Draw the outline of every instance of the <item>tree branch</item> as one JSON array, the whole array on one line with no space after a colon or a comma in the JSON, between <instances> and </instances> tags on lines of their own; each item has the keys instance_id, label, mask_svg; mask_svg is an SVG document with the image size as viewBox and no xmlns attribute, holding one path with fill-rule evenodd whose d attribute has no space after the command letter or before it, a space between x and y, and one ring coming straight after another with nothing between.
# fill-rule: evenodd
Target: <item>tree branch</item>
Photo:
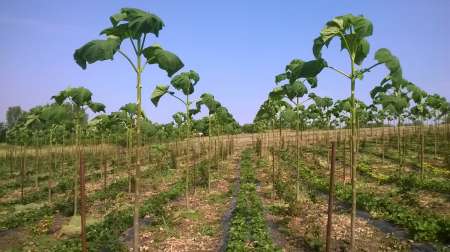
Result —
<instances>
[{"instance_id":1,"label":"tree branch","mask_svg":"<svg viewBox=\"0 0 450 252\"><path fill-rule=\"evenodd\" d=\"M144 34L144 35L141 46L140 51L141 53L142 51L143 50L146 38L146 35L148 34Z\"/></svg>"},{"instance_id":2,"label":"tree branch","mask_svg":"<svg viewBox=\"0 0 450 252\"><path fill-rule=\"evenodd\" d=\"M120 50L117 51L124 57L126 58L124 59L128 59L127 60L131 65L135 72L137 73L138 71L136 67L129 57L123 52Z\"/></svg>"},{"instance_id":3,"label":"tree branch","mask_svg":"<svg viewBox=\"0 0 450 252\"><path fill-rule=\"evenodd\" d=\"M347 74L340 70L331 66L327 66L327 68L329 68L341 74L350 79L352 78Z\"/></svg>"},{"instance_id":4,"label":"tree branch","mask_svg":"<svg viewBox=\"0 0 450 252\"><path fill-rule=\"evenodd\" d=\"M383 64L383 62L378 62L380 63L377 63L368 68L363 69L361 72L362 74L368 72L369 72L375 67L379 65Z\"/></svg>"},{"instance_id":5,"label":"tree branch","mask_svg":"<svg viewBox=\"0 0 450 252\"><path fill-rule=\"evenodd\" d=\"M130 32L128 32L129 39L136 54L137 55L138 55L138 51L136 46L133 40L133 37L132 37Z\"/></svg>"},{"instance_id":6,"label":"tree branch","mask_svg":"<svg viewBox=\"0 0 450 252\"><path fill-rule=\"evenodd\" d=\"M180 101L185 105L187 105L185 101L182 100L182 99L171 93L169 93L169 94Z\"/></svg>"}]
</instances>

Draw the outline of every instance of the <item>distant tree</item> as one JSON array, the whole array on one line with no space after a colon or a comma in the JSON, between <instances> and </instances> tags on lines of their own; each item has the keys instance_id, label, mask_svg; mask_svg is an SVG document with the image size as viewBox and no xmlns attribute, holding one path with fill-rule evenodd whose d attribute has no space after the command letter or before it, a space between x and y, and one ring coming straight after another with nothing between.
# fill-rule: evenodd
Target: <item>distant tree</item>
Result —
<instances>
[{"instance_id":1,"label":"distant tree","mask_svg":"<svg viewBox=\"0 0 450 252\"><path fill-rule=\"evenodd\" d=\"M7 116L7 124L8 128L12 128L22 116L24 112L21 108L20 106L14 106L8 108L6 118Z\"/></svg>"},{"instance_id":2,"label":"distant tree","mask_svg":"<svg viewBox=\"0 0 450 252\"><path fill-rule=\"evenodd\" d=\"M242 127L242 132L247 133L254 133L254 125L250 123L251 124L243 124Z\"/></svg>"},{"instance_id":3,"label":"distant tree","mask_svg":"<svg viewBox=\"0 0 450 252\"><path fill-rule=\"evenodd\" d=\"M6 141L6 135L7 127L6 123L2 122L0 122L0 143L2 143Z\"/></svg>"}]
</instances>

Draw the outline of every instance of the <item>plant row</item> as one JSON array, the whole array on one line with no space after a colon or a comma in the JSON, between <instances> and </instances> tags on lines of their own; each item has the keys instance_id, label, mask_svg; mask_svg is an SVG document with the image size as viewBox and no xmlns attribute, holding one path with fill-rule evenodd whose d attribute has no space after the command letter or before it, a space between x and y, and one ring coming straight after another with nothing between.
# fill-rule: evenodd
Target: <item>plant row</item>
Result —
<instances>
[{"instance_id":1,"label":"plant row","mask_svg":"<svg viewBox=\"0 0 450 252\"><path fill-rule=\"evenodd\" d=\"M261 200L257 194L256 189L256 178L254 168L252 164L251 151L248 149L242 153L240 167L240 187L237 199L237 206L233 213L233 217L231 221L230 230L230 236L227 247L227 251L276 251L279 249L273 244L267 229L263 211L263 206Z\"/></svg>"}]
</instances>

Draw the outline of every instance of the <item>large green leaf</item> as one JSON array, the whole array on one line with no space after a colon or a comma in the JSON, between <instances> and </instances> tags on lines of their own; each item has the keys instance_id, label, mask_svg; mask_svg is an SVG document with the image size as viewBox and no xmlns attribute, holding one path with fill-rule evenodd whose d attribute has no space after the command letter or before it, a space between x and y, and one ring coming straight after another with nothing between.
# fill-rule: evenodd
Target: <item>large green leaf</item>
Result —
<instances>
[{"instance_id":1,"label":"large green leaf","mask_svg":"<svg viewBox=\"0 0 450 252\"><path fill-rule=\"evenodd\" d=\"M337 17L332 20L327 22L326 25L326 27L335 27L341 30L344 30L345 28L344 20L341 15L340 17Z\"/></svg>"},{"instance_id":2,"label":"large green leaf","mask_svg":"<svg viewBox=\"0 0 450 252\"><path fill-rule=\"evenodd\" d=\"M287 75L286 73L282 73L275 76L275 83L277 84L281 82L282 81L287 79Z\"/></svg>"},{"instance_id":3,"label":"large green leaf","mask_svg":"<svg viewBox=\"0 0 450 252\"><path fill-rule=\"evenodd\" d=\"M62 104L65 100L70 99L78 106L80 107L89 104L91 101L92 93L87 89L83 87L80 87L76 88L67 88L56 95L50 98L54 99L57 104Z\"/></svg>"},{"instance_id":4,"label":"large green leaf","mask_svg":"<svg viewBox=\"0 0 450 252\"><path fill-rule=\"evenodd\" d=\"M151 100L154 105L157 106L161 97L167 93L168 93L169 89L169 86L165 85L157 85L155 89L153 91L151 96Z\"/></svg>"},{"instance_id":5,"label":"large green leaf","mask_svg":"<svg viewBox=\"0 0 450 252\"><path fill-rule=\"evenodd\" d=\"M209 112L209 114L214 114L218 107L220 107L220 103L219 103L215 100L213 95L208 93L205 93L200 96L200 101L196 103L200 105L203 104L208 108ZM198 109L201 106L197 106Z\"/></svg>"},{"instance_id":6,"label":"large green leaf","mask_svg":"<svg viewBox=\"0 0 450 252\"><path fill-rule=\"evenodd\" d=\"M101 103L95 102L91 102L88 106L92 111L96 113L101 112L105 112L105 105Z\"/></svg>"},{"instance_id":7,"label":"large green leaf","mask_svg":"<svg viewBox=\"0 0 450 252\"><path fill-rule=\"evenodd\" d=\"M324 45L327 47L333 38L338 37L341 39L341 48L347 50L352 55L354 54L356 58L355 61L359 66L367 55L369 48L367 41L364 38L372 35L373 31L373 26L371 22L362 16L355 16L351 14L346 15L336 17L332 20L327 22L325 26L321 31L319 36L314 40L313 49L313 53L316 58L321 58L321 51Z\"/></svg>"},{"instance_id":8,"label":"large green leaf","mask_svg":"<svg viewBox=\"0 0 450 252\"><path fill-rule=\"evenodd\" d=\"M371 22L367 19L362 16L355 16L352 21L352 26L353 24L355 34L361 38L367 37L372 35L373 33L373 26Z\"/></svg>"},{"instance_id":9,"label":"large green leaf","mask_svg":"<svg viewBox=\"0 0 450 252\"><path fill-rule=\"evenodd\" d=\"M128 25L129 24L121 24L116 26L115 26L105 29L100 32L101 35L112 36L114 36L120 38L120 40L122 40L126 38L130 38L137 39L140 37L140 34L136 34L129 30Z\"/></svg>"},{"instance_id":10,"label":"large green leaf","mask_svg":"<svg viewBox=\"0 0 450 252\"><path fill-rule=\"evenodd\" d=\"M133 116L137 114L137 107L136 103L128 103L126 104L121 107L120 106L120 110L125 112L129 115Z\"/></svg>"},{"instance_id":11,"label":"large green leaf","mask_svg":"<svg viewBox=\"0 0 450 252\"><path fill-rule=\"evenodd\" d=\"M339 27L333 26L326 26L321 30L320 35L323 41L325 42L330 40L334 37L340 34L341 30Z\"/></svg>"},{"instance_id":12,"label":"large green leaf","mask_svg":"<svg viewBox=\"0 0 450 252\"><path fill-rule=\"evenodd\" d=\"M311 77L306 79L309 84L310 84L311 88L313 88L317 87L318 81L317 82L317 77Z\"/></svg>"},{"instance_id":13,"label":"large green leaf","mask_svg":"<svg viewBox=\"0 0 450 252\"><path fill-rule=\"evenodd\" d=\"M322 59L318 59L305 62L299 59L293 59L285 68L285 73L280 74L275 77L275 81L277 84L283 80L288 79L289 83L293 83L302 78L306 78L313 88L317 85L317 80L315 77L321 72L323 68L327 66L326 61Z\"/></svg>"},{"instance_id":14,"label":"large green leaf","mask_svg":"<svg viewBox=\"0 0 450 252\"><path fill-rule=\"evenodd\" d=\"M87 63L91 64L97 61L112 60L115 53L119 50L121 41L118 37L111 36L105 40L94 40L89 42L76 50L74 54L74 58L76 62L82 69L86 69Z\"/></svg>"},{"instance_id":15,"label":"large green leaf","mask_svg":"<svg viewBox=\"0 0 450 252\"><path fill-rule=\"evenodd\" d=\"M171 85L176 89L178 90L182 90L183 94L185 95L189 95L193 93L194 91L194 87L197 83L199 80L199 76L195 71L191 70L188 72L184 72L177 75L173 77L171 81Z\"/></svg>"},{"instance_id":16,"label":"large green leaf","mask_svg":"<svg viewBox=\"0 0 450 252\"><path fill-rule=\"evenodd\" d=\"M170 77L174 74L184 66L183 62L174 54L161 48L159 45L153 45L148 47L143 50L143 54L146 58L149 64L158 64L159 67L167 72L168 76Z\"/></svg>"},{"instance_id":17,"label":"large green leaf","mask_svg":"<svg viewBox=\"0 0 450 252\"><path fill-rule=\"evenodd\" d=\"M67 97L66 90L62 90L64 91L60 91L57 95L51 97L51 99L54 99L57 104L61 105L65 101Z\"/></svg>"},{"instance_id":18,"label":"large green leaf","mask_svg":"<svg viewBox=\"0 0 450 252\"><path fill-rule=\"evenodd\" d=\"M273 100L279 100L283 99L284 95L285 95L283 91L283 88L281 87L275 87L269 94L269 98Z\"/></svg>"},{"instance_id":19,"label":"large green leaf","mask_svg":"<svg viewBox=\"0 0 450 252\"><path fill-rule=\"evenodd\" d=\"M322 49L325 44L320 36L318 38L314 39L313 49L313 53L314 55L317 59L322 58L321 51Z\"/></svg>"},{"instance_id":20,"label":"large green leaf","mask_svg":"<svg viewBox=\"0 0 450 252\"><path fill-rule=\"evenodd\" d=\"M389 69L391 78L393 82L398 82L402 80L402 72L401 68L400 63L397 57L392 54L389 50L385 48L380 48L375 54L375 59L380 63L381 63L385 64L388 69Z\"/></svg>"},{"instance_id":21,"label":"large green leaf","mask_svg":"<svg viewBox=\"0 0 450 252\"><path fill-rule=\"evenodd\" d=\"M357 49L355 53L355 62L357 65L361 65L363 61L367 56L369 52L370 48L370 46L366 39L361 39L358 44Z\"/></svg>"},{"instance_id":22,"label":"large green leaf","mask_svg":"<svg viewBox=\"0 0 450 252\"><path fill-rule=\"evenodd\" d=\"M79 107L87 105L91 103L92 96L92 92L89 90L83 87L79 87L75 88L67 88L66 91L67 98L69 98Z\"/></svg>"},{"instance_id":23,"label":"large green leaf","mask_svg":"<svg viewBox=\"0 0 450 252\"><path fill-rule=\"evenodd\" d=\"M126 13L121 11L115 14L110 17L110 20L113 26L116 26L120 23L118 22L124 21L127 17Z\"/></svg>"},{"instance_id":24,"label":"large green leaf","mask_svg":"<svg viewBox=\"0 0 450 252\"><path fill-rule=\"evenodd\" d=\"M295 81L294 83L291 83L283 85L283 89L287 97L291 100L292 100L297 97L301 97L305 95L307 93L307 89L303 83L299 81Z\"/></svg>"},{"instance_id":25,"label":"large green leaf","mask_svg":"<svg viewBox=\"0 0 450 252\"><path fill-rule=\"evenodd\" d=\"M110 21L114 27L123 22L128 21L126 24L129 30L134 34L140 35L142 34L151 33L158 37L160 30L164 27L164 23L158 16L148 12L139 9L133 8L122 8L119 13L115 14L110 17Z\"/></svg>"},{"instance_id":26,"label":"large green leaf","mask_svg":"<svg viewBox=\"0 0 450 252\"><path fill-rule=\"evenodd\" d=\"M327 66L327 62L325 60L321 59L316 59L318 60L314 60L308 61L304 63L300 74L299 77L308 78L313 78L317 76L323 69L323 68Z\"/></svg>"},{"instance_id":27,"label":"large green leaf","mask_svg":"<svg viewBox=\"0 0 450 252\"><path fill-rule=\"evenodd\" d=\"M305 63L305 62L299 59L293 59L285 68L287 78L288 78L291 83L301 77L303 66Z\"/></svg>"}]
</instances>

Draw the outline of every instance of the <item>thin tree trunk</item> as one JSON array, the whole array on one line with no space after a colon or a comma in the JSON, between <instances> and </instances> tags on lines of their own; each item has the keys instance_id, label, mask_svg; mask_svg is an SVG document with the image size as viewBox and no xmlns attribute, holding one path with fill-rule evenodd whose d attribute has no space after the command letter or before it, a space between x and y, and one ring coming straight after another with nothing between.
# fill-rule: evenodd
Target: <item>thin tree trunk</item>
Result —
<instances>
[{"instance_id":1,"label":"thin tree trunk","mask_svg":"<svg viewBox=\"0 0 450 252\"><path fill-rule=\"evenodd\" d=\"M327 232L326 233L326 251L329 252L331 251L331 242L332 222L332 218L334 202L335 180L335 172L336 150L336 145L334 141L332 143L331 157L330 176L329 192L328 207Z\"/></svg>"},{"instance_id":2,"label":"thin tree trunk","mask_svg":"<svg viewBox=\"0 0 450 252\"><path fill-rule=\"evenodd\" d=\"M299 121L300 117L299 110L297 107L297 112L296 129L296 168L297 172L296 191L296 196L297 202L300 198L300 176L299 157ZM299 101L297 96L296 101L296 108L298 105Z\"/></svg>"},{"instance_id":3,"label":"thin tree trunk","mask_svg":"<svg viewBox=\"0 0 450 252\"><path fill-rule=\"evenodd\" d=\"M140 252L139 233L139 217L140 197L139 193L140 179L140 160L139 149L141 141L140 134L140 123L142 111L141 106L141 89L142 91L141 76L142 71L141 62L141 56L139 53L137 56L137 62L136 67L137 71L137 84L136 88L137 94L137 101L136 103L137 107L136 130L136 151L137 151L134 181L134 190L135 188L134 197L133 222L133 232L134 236L133 243L134 252ZM138 41L138 49L141 45L140 39Z\"/></svg>"},{"instance_id":4,"label":"thin tree trunk","mask_svg":"<svg viewBox=\"0 0 450 252\"><path fill-rule=\"evenodd\" d=\"M424 140L423 127L422 125L420 131L421 144L420 153L421 151L420 158L421 175L422 180L423 179L424 173Z\"/></svg>"},{"instance_id":5,"label":"thin tree trunk","mask_svg":"<svg viewBox=\"0 0 450 252\"><path fill-rule=\"evenodd\" d=\"M86 211L85 180L85 171L83 155L83 151L80 147L79 150L79 175L80 183L79 181L80 189L80 208L81 228L81 232L80 236L82 244L82 250L83 252L87 252L88 251L87 247L86 232Z\"/></svg>"},{"instance_id":6,"label":"thin tree trunk","mask_svg":"<svg viewBox=\"0 0 450 252\"><path fill-rule=\"evenodd\" d=\"M210 192L211 188L211 166L212 162L211 151L212 153L211 146L211 125L212 127L211 120L211 116L209 113L208 118L208 157L209 161L208 168L208 192Z\"/></svg>"},{"instance_id":7,"label":"thin tree trunk","mask_svg":"<svg viewBox=\"0 0 450 252\"><path fill-rule=\"evenodd\" d=\"M24 204L24 182L25 172L25 154L23 146L21 146L21 151L20 168L20 173L21 197L21 203Z\"/></svg>"},{"instance_id":8,"label":"thin tree trunk","mask_svg":"<svg viewBox=\"0 0 450 252\"><path fill-rule=\"evenodd\" d=\"M357 165L356 148L356 115L355 92L355 80L352 76L351 83L351 105L352 109L351 124L352 127L351 132L351 170L352 192L352 200L351 223L351 232L350 247L350 251L354 250L355 231L356 211L356 175L357 177L356 170ZM352 64L352 75L353 77L354 68L353 61Z\"/></svg>"}]
</instances>

